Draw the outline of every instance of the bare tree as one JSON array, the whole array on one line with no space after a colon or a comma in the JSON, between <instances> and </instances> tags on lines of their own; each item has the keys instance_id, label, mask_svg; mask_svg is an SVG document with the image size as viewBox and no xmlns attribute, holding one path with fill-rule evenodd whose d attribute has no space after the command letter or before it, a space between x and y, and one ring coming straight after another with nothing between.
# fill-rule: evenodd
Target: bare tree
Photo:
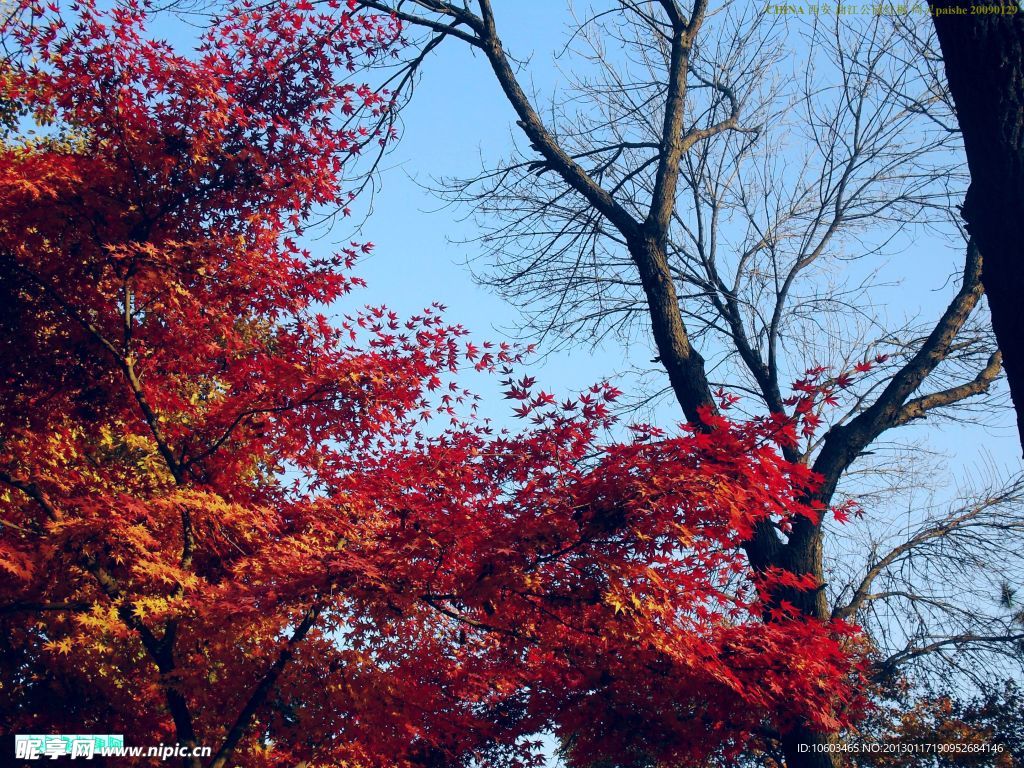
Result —
<instances>
[{"instance_id":1,"label":"bare tree","mask_svg":"<svg viewBox=\"0 0 1024 768\"><path fill-rule=\"evenodd\" d=\"M712 9L707 0L611 0L578 20L567 50L576 56L559 101L546 106L528 91L501 40L490 0L458 5L440 0L364 0L362 6L395 13L431 47L451 38L480 52L517 116L522 140L513 157L471 179L446 183L447 195L475 211L483 230L484 279L527 309L527 329L575 344L644 331L652 334L658 363L685 418L698 425L717 407L712 391L719 383L748 393L749 410L788 415L787 384L814 364L843 371L869 356L882 362L860 379L821 437L785 451L788 459L809 464L824 477L815 501L858 492L858 474L892 439L893 430L924 418L963 417L963 407L991 408L990 389L1001 371L1001 357L980 319L982 252L958 229L955 207L967 181L959 172L960 136L937 70L929 36L907 19L833 17L790 29L761 9L726 2ZM950 509L912 509L904 534L865 528L861 549L843 548L840 562L826 561L826 525L801 520L787 536L765 525L744 546L755 568L781 567L816 576L827 588L778 595L812 618L861 617L880 647L880 676L913 661L949 658L948 649L1020 655L1020 634L1009 611L974 605L1010 558L1021 530L1018 484ZM930 227L963 252L963 265L944 311L936 318L889 321L878 305L876 269L891 248ZM829 738L800 725L779 736L789 766L831 765L829 753L796 749ZM965 573L971 588L954 592ZM794 51L807 60L797 71ZM851 550L862 559L850 568Z\"/></svg>"},{"instance_id":2,"label":"bare tree","mask_svg":"<svg viewBox=\"0 0 1024 768\"><path fill-rule=\"evenodd\" d=\"M844 575L841 591L834 596L834 618L858 617L875 639L882 655L875 666L875 677L882 682L909 661L919 660L941 674L954 668L968 680L984 685L992 681L987 673L995 667L1010 674L1024 644L1024 614L1016 599L1017 586L1024 582L1024 563L1006 553L1020 550L1024 540L1024 517L1019 513L1024 497L1024 481L1020 479L983 491L970 491L951 503L934 504L925 500L908 506L905 514L850 532L868 554L868 562ZM998 663L1001 658L1010 660L1011 667Z\"/></svg>"}]
</instances>

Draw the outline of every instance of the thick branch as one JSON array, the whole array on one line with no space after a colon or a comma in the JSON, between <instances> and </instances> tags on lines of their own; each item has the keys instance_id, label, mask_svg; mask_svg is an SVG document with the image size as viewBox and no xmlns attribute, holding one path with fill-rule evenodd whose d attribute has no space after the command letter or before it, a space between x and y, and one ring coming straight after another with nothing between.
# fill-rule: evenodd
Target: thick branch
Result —
<instances>
[{"instance_id":1,"label":"thick branch","mask_svg":"<svg viewBox=\"0 0 1024 768\"><path fill-rule=\"evenodd\" d=\"M702 22L707 4L706 0L695 0L690 22L686 25L678 13L668 10L673 22L673 32L661 142L661 150L650 207L646 222L647 229L663 242L667 232L676 199L676 191L682 157L686 151L697 139L684 135L683 124L685 113L690 51L696 34ZM669 1L663 5L674 8L674 2Z\"/></svg>"},{"instance_id":2,"label":"thick branch","mask_svg":"<svg viewBox=\"0 0 1024 768\"><path fill-rule=\"evenodd\" d=\"M543 123L517 79L498 36L489 0L479 0L482 14L480 37L480 46L487 58L503 92L519 118L518 124L531 142L531 146L545 158L549 167L556 171L568 185L580 194L621 232L626 239L635 238L639 225L629 213L576 162L557 142Z\"/></svg>"},{"instance_id":3,"label":"thick branch","mask_svg":"<svg viewBox=\"0 0 1024 768\"><path fill-rule=\"evenodd\" d=\"M834 493L840 477L863 449L885 430L903 423L904 409L907 399L945 358L956 336L981 298L984 290L981 280L982 257L973 239L968 244L962 286L916 354L895 374L873 404L845 425L833 427L826 435L823 447L814 464L814 469L825 477L818 494L820 501L828 503ZM986 372L994 363L990 360Z\"/></svg>"},{"instance_id":4,"label":"thick branch","mask_svg":"<svg viewBox=\"0 0 1024 768\"><path fill-rule=\"evenodd\" d=\"M438 33L455 37L475 47L479 46L479 39L457 28L460 24L466 24L473 28L472 22L477 19L472 14L442 3L418 2L423 7L428 8L435 6L437 11L454 17L453 23L445 24L405 12L385 3L374 0L361 0L357 7L367 8L392 15L406 23L424 27Z\"/></svg>"},{"instance_id":5,"label":"thick branch","mask_svg":"<svg viewBox=\"0 0 1024 768\"><path fill-rule=\"evenodd\" d=\"M305 613L303 618L279 653L277 658L261 679L232 726L220 748L207 768L225 768L232 753L251 723L256 713L266 700L285 667L294 655L296 645L302 641L314 625L322 609L320 603L316 601Z\"/></svg>"},{"instance_id":6,"label":"thick branch","mask_svg":"<svg viewBox=\"0 0 1024 768\"><path fill-rule=\"evenodd\" d=\"M910 400L899 412L896 423L903 424L912 420L925 417L928 411L957 403L967 398L987 392L1002 370L1002 353L996 350L989 358L985 367L969 382Z\"/></svg>"}]
</instances>

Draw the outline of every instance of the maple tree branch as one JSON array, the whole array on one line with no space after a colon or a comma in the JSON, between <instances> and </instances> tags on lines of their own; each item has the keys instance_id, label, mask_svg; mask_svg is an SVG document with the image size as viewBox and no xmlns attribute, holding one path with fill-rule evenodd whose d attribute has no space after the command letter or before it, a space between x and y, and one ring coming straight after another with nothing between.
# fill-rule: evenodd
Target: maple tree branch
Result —
<instances>
[{"instance_id":1,"label":"maple tree branch","mask_svg":"<svg viewBox=\"0 0 1024 768\"><path fill-rule=\"evenodd\" d=\"M17 479L4 470L0 470L0 481L21 492L36 502L50 518L55 520L60 519L60 514L45 494L34 481L25 481ZM31 530L3 521L3 525L24 533L35 534L41 532Z\"/></svg>"},{"instance_id":2,"label":"maple tree branch","mask_svg":"<svg viewBox=\"0 0 1024 768\"><path fill-rule=\"evenodd\" d=\"M191 568L195 544L195 537L190 512L187 505L181 505L181 512L182 540L182 551L180 561L180 567L185 570Z\"/></svg>"},{"instance_id":3,"label":"maple tree branch","mask_svg":"<svg viewBox=\"0 0 1024 768\"><path fill-rule=\"evenodd\" d=\"M37 532L24 527L14 523L4 520L0 519L0 526L2 526L19 532L25 534L33 534Z\"/></svg>"},{"instance_id":4,"label":"maple tree branch","mask_svg":"<svg viewBox=\"0 0 1024 768\"><path fill-rule=\"evenodd\" d=\"M318 599L306 611L301 621L278 654L277 658L264 674L228 732L223 743L209 764L207 768L225 768L231 754L250 725L256 713L266 700L287 664L294 656L295 648L306 636L315 623L322 609L322 605Z\"/></svg>"},{"instance_id":5,"label":"maple tree branch","mask_svg":"<svg viewBox=\"0 0 1024 768\"><path fill-rule=\"evenodd\" d=\"M127 357L131 351L131 343L133 331L133 295L131 289L129 278L125 278L123 286L123 352L122 357Z\"/></svg>"},{"instance_id":6,"label":"maple tree branch","mask_svg":"<svg viewBox=\"0 0 1024 768\"><path fill-rule=\"evenodd\" d=\"M174 670L173 645L174 632L159 640L125 602L116 581L98 562L90 553L83 552L79 560L84 568L94 576L104 593L117 607L117 615L127 627L137 632L144 647L161 673L161 682L168 708L174 723L177 737L182 744L196 746L196 739L192 716L185 697L166 677ZM187 768L200 768L201 763L197 757L185 760Z\"/></svg>"},{"instance_id":7,"label":"maple tree branch","mask_svg":"<svg viewBox=\"0 0 1024 768\"><path fill-rule=\"evenodd\" d=\"M164 662L165 651L161 642L124 601L124 595L117 581L98 561L95 556L84 550L79 556L79 562L82 567L94 576L102 592L117 608L118 615L127 626L138 633L145 648L160 668Z\"/></svg>"},{"instance_id":8,"label":"maple tree branch","mask_svg":"<svg viewBox=\"0 0 1024 768\"><path fill-rule=\"evenodd\" d=\"M522 636L514 630L494 626L465 615L441 605L438 601L442 599L454 599L454 596L444 596L424 594L419 596L419 600L434 610L448 617L477 629L504 634L517 639Z\"/></svg>"},{"instance_id":9,"label":"maple tree branch","mask_svg":"<svg viewBox=\"0 0 1024 768\"><path fill-rule=\"evenodd\" d=\"M213 454L230 438L234 431L248 419L258 415L278 413L284 413L309 404L324 401L316 399L326 395L331 395L331 390L326 388L311 392L309 396L295 402L286 403L281 405L246 409L237 414L223 431L213 442L197 455L186 459L186 453L184 449L178 462L183 474L188 468Z\"/></svg>"},{"instance_id":10,"label":"maple tree branch","mask_svg":"<svg viewBox=\"0 0 1024 768\"><path fill-rule=\"evenodd\" d=\"M65 314L80 325L110 353L125 375L128 384L138 404L159 451L173 477L180 483L182 477L181 468L159 425L159 418L150 405L134 367L135 359L131 354L123 354L94 323L84 316L56 290L34 272L12 258L8 257L16 269L23 273L47 295L55 301ZM125 301L129 295L126 288Z\"/></svg>"},{"instance_id":11,"label":"maple tree branch","mask_svg":"<svg viewBox=\"0 0 1024 768\"><path fill-rule=\"evenodd\" d=\"M159 425L159 418L150 405L134 366L135 360L134 356L127 356L119 361L126 376L130 387L148 426L156 442L159 451L176 482L180 484L184 477L182 468L176 458Z\"/></svg>"},{"instance_id":12,"label":"maple tree branch","mask_svg":"<svg viewBox=\"0 0 1024 768\"><path fill-rule=\"evenodd\" d=\"M137 633L144 648L164 677L174 669L173 650L173 630L162 639L158 639L124 601L123 593L117 581L99 562L91 553L84 549L78 553L78 564L93 576L103 594L116 606L117 615L124 625ZM178 737L182 744L195 745L196 741L191 715L183 695L171 684L165 681L162 686ZM0 470L0 480L21 491L39 504L51 520L58 521L63 520L63 514L50 500L46 493L33 482L21 481ZM200 768L198 757L186 762L189 768Z\"/></svg>"}]
</instances>

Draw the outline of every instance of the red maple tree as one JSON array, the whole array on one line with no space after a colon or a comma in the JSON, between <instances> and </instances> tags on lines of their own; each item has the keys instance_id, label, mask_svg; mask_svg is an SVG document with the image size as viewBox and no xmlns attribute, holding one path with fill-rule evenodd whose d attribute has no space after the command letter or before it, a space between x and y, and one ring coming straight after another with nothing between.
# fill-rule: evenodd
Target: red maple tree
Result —
<instances>
[{"instance_id":1,"label":"red maple tree","mask_svg":"<svg viewBox=\"0 0 1024 768\"><path fill-rule=\"evenodd\" d=\"M23 1L3 26L12 53L0 77L8 124L0 151L0 249L3 401L0 405L0 624L0 721L10 733L125 733L130 744L210 745L213 756L185 758L187 766L393 766L522 763L537 760L532 734L553 729L574 766L607 758L695 764L713 753L736 754L758 731L803 717L832 730L856 711L854 630L788 616L777 590L820 586L781 572L753 576L739 548L756 524L787 527L795 516L822 514L800 502L814 479L806 467L786 463L775 449L800 427L776 419L739 424L708 414L702 429L669 434L638 426L631 442L603 443L617 391L606 383L560 405L529 378L511 378L516 353L506 345L473 345L433 307L405 322L383 308L370 308L332 324L323 313L359 282L348 274L362 245L323 259L299 246L300 227L323 206L344 207L344 164L367 143L391 139L377 130L389 96L338 77L387 54L401 33L397 20L336 6L289 2L238 5L206 33L192 58L146 37L144 7L124 1L105 13L90 0L67 10ZM462 366L507 372L506 393L530 428L496 433L475 417L453 375Z\"/></svg>"}]
</instances>

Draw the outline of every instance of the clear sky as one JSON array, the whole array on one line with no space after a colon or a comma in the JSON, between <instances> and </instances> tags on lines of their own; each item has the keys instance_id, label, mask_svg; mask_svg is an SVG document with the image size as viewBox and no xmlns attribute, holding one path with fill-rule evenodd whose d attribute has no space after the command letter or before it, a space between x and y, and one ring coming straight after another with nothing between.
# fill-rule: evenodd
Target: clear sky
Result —
<instances>
[{"instance_id":1,"label":"clear sky","mask_svg":"<svg viewBox=\"0 0 1024 768\"><path fill-rule=\"evenodd\" d=\"M473 237L477 232L471 221L461 221L464 211L448 206L423 187L439 176L470 176L480 170L480 155L493 160L508 153L511 132L516 130L514 112L502 98L491 71L480 56L474 57L462 42L453 39L430 57L412 102L404 114L401 140L385 162L380 193L373 200L373 211L362 230L362 236L376 244L374 255L360 264L357 270L368 282L367 301L381 301L402 313L414 312L434 299L449 307L448 316L483 337L507 338L519 315L516 309L473 281L465 261L478 253L475 245L455 242ZM564 29L551 21L553 4L540 0L522 0L498 5L505 43L520 56L538 53L539 72L549 71L549 52L564 41ZM625 352L612 346L595 353L555 353L535 363L544 386L565 391L582 388L624 368ZM638 354L651 357L646 349Z\"/></svg>"}]
</instances>

